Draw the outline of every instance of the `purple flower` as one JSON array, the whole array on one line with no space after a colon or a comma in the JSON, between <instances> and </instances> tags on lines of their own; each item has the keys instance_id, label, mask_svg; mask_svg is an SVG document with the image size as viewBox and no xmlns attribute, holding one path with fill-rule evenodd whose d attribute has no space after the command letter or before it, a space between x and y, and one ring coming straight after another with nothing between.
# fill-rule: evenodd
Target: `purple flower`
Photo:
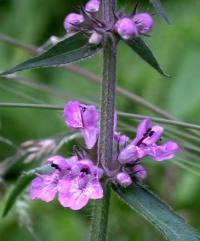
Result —
<instances>
[{"instance_id":1,"label":"purple flower","mask_svg":"<svg viewBox=\"0 0 200 241\"><path fill-rule=\"evenodd\" d=\"M103 174L103 171L99 168L94 166L92 162L88 160L83 160L78 162L78 164L80 168L80 172L78 176L76 178L72 179L67 176L60 181L59 190L59 202L60 202L62 206L67 207L74 210L78 210L85 206L91 198L92 199L99 199L103 197L103 190L99 180Z\"/></svg>"},{"instance_id":2,"label":"purple flower","mask_svg":"<svg viewBox=\"0 0 200 241\"><path fill-rule=\"evenodd\" d=\"M80 24L84 22L84 17L80 14L75 13L72 13L68 14L65 18L64 23L64 27L67 32L77 31L75 30L77 30L77 26Z\"/></svg>"},{"instance_id":3,"label":"purple flower","mask_svg":"<svg viewBox=\"0 0 200 241\"><path fill-rule=\"evenodd\" d=\"M142 158L146 156L148 156L152 157L152 159L157 161L161 161L173 158L176 153L180 150L179 146L174 142L170 141L162 145L157 145L156 143L160 138L164 130L163 128L157 125L153 126L152 125L150 119L144 119L139 125L137 129L136 137L126 148L121 151L119 155L119 159L120 163L124 164L127 163L133 163L137 160Z\"/></svg>"},{"instance_id":4,"label":"purple flower","mask_svg":"<svg viewBox=\"0 0 200 241\"><path fill-rule=\"evenodd\" d=\"M93 31L90 37L88 42L91 44L97 45L100 44L103 38L101 34L100 34L95 31Z\"/></svg>"},{"instance_id":5,"label":"purple flower","mask_svg":"<svg viewBox=\"0 0 200 241\"><path fill-rule=\"evenodd\" d=\"M162 145L154 145L149 148L147 148L146 153L149 156L154 160L159 161L167 160L172 159L175 155L176 153L180 151L180 147L174 142L173 141L169 141Z\"/></svg>"},{"instance_id":6,"label":"purple flower","mask_svg":"<svg viewBox=\"0 0 200 241\"><path fill-rule=\"evenodd\" d=\"M123 146L128 142L129 138L128 136L124 135L122 135L122 134L118 132L114 132L114 137L117 142L118 144L119 142L119 145Z\"/></svg>"},{"instance_id":7,"label":"purple flower","mask_svg":"<svg viewBox=\"0 0 200 241\"><path fill-rule=\"evenodd\" d=\"M59 156L54 156L47 160L48 163L52 165L52 167L55 167L55 169L52 173L43 175L44 174L38 174L38 177L34 178L31 184L30 193L31 199L40 199L46 202L48 202L52 201L55 197L57 193L61 178L66 175L75 177L78 173L78 166L76 166L76 169L74 164L77 162L77 158L75 157L65 160L63 157Z\"/></svg>"},{"instance_id":8,"label":"purple flower","mask_svg":"<svg viewBox=\"0 0 200 241\"><path fill-rule=\"evenodd\" d=\"M137 14L133 17L133 21L136 25L139 33L144 34L148 33L152 28L154 24L154 22L152 16L148 13L147 14L146 12Z\"/></svg>"},{"instance_id":9,"label":"purple flower","mask_svg":"<svg viewBox=\"0 0 200 241\"><path fill-rule=\"evenodd\" d=\"M85 9L86 11L91 13L98 12L100 7L100 0L89 0L86 4Z\"/></svg>"},{"instance_id":10,"label":"purple flower","mask_svg":"<svg viewBox=\"0 0 200 241\"><path fill-rule=\"evenodd\" d=\"M115 25L115 29L117 32L122 38L127 40L128 39L132 38L137 37L138 33L137 28L135 24L130 18L126 17L123 18L117 21Z\"/></svg>"},{"instance_id":11,"label":"purple flower","mask_svg":"<svg viewBox=\"0 0 200 241\"><path fill-rule=\"evenodd\" d=\"M119 184L124 187L126 187L132 184L132 180L130 176L129 177L128 173L124 172L121 172L117 174L116 179Z\"/></svg>"},{"instance_id":12,"label":"purple flower","mask_svg":"<svg viewBox=\"0 0 200 241\"><path fill-rule=\"evenodd\" d=\"M138 164L136 164L133 168L133 173L137 179L141 180L145 179L145 178L147 175L147 173L144 167Z\"/></svg>"},{"instance_id":13,"label":"purple flower","mask_svg":"<svg viewBox=\"0 0 200 241\"><path fill-rule=\"evenodd\" d=\"M64 112L64 116L65 122L69 128L81 130L82 133L87 147L90 149L96 144L98 137L99 133L99 129L97 126L99 119L99 114L97 111L95 106L91 105L84 105L77 101L70 101L65 105Z\"/></svg>"},{"instance_id":14,"label":"purple flower","mask_svg":"<svg viewBox=\"0 0 200 241\"><path fill-rule=\"evenodd\" d=\"M119 132L116 131L117 125L117 115L115 112L114 117L114 127L113 125L114 137L115 141L121 146L123 146L128 142L129 138L128 136L124 135Z\"/></svg>"},{"instance_id":15,"label":"purple flower","mask_svg":"<svg viewBox=\"0 0 200 241\"><path fill-rule=\"evenodd\" d=\"M58 199L62 206L75 210L81 209L83 207L88 203L89 199L99 199L103 197L103 189L99 181L103 174L103 170L93 165L92 161L84 160L78 161L77 157L73 157L66 159L60 156L54 156L47 160L48 163L52 165L55 169L52 173L44 175L39 175L32 181L30 189L30 193L31 199L40 199L46 202L52 201L58 192Z\"/></svg>"}]
</instances>

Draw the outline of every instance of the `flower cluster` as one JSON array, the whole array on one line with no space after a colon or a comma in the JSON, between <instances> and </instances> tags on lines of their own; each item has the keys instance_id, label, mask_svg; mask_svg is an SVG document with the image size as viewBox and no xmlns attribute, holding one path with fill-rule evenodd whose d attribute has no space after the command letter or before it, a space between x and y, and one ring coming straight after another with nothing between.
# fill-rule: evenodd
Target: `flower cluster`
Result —
<instances>
[{"instance_id":1,"label":"flower cluster","mask_svg":"<svg viewBox=\"0 0 200 241\"><path fill-rule=\"evenodd\" d=\"M101 1L99 0L89 0L86 4L84 8L81 9L80 13L71 13L66 16L64 22L64 27L67 33L75 33L79 31L82 31L89 35L89 43L97 45L101 43L103 39L103 34L106 32L112 32L113 34L117 34L122 38L126 40L137 37L140 35L144 35L148 33L152 28L154 24L153 18L150 14L146 12L138 13L135 12L128 16L120 12L120 15L118 12L114 13L115 19L115 23L106 23L100 18L98 13L100 9Z\"/></svg>"},{"instance_id":2,"label":"flower cluster","mask_svg":"<svg viewBox=\"0 0 200 241\"><path fill-rule=\"evenodd\" d=\"M77 14L78 13L71 13L66 16L64 22L64 27L67 33L75 33L79 31L83 31L90 35L89 39L89 43L97 45L100 44L103 38L101 31L102 25L98 20L95 15L99 10L100 8L100 0L90 0L86 3L85 8L81 8L81 13Z\"/></svg>"},{"instance_id":3,"label":"flower cluster","mask_svg":"<svg viewBox=\"0 0 200 241\"><path fill-rule=\"evenodd\" d=\"M179 151L179 147L173 140L160 145L158 143L164 130L161 126L156 125L152 126L150 119L144 119L138 126L135 139L130 142L128 137L116 131L117 119L115 114L114 127L114 141L117 148L113 161L114 165L113 170L109 170L109 165L103 166L100 162L97 167L97 153L93 158L89 158L89 154L84 154L83 158L75 155L67 159L61 156L53 156L46 161L55 169L49 174L39 174L32 182L30 192L31 199L40 199L47 202L52 201L58 192L58 199L61 205L70 209L77 210L85 206L90 199L99 199L103 197L103 189L99 179L104 176L116 184L126 187L137 181L143 180L146 176L147 172L141 164L142 157L149 157L156 161L161 161L171 159ZM65 105L64 112L64 118L65 122L70 129L78 130L82 133L88 153L92 151L96 151L99 135L99 113L95 106L82 104L78 101L70 101Z\"/></svg>"},{"instance_id":4,"label":"flower cluster","mask_svg":"<svg viewBox=\"0 0 200 241\"><path fill-rule=\"evenodd\" d=\"M30 194L32 199L40 199L46 202L52 201L58 192L58 199L61 205L69 208L74 210L78 210L85 206L88 203L89 199L98 199L103 197L103 190L99 180L103 174L102 170L94 165L91 161L86 159L82 160L78 160L76 156L66 159L61 156L53 156L46 161L52 166L56 169L53 172L47 175L40 175L32 181L31 186Z\"/></svg>"},{"instance_id":5,"label":"flower cluster","mask_svg":"<svg viewBox=\"0 0 200 241\"><path fill-rule=\"evenodd\" d=\"M145 12L141 13L135 14L129 17L126 16L121 18L116 22L115 27L116 30L119 35L125 40L137 37L137 36L147 34L152 28L154 24L153 18L152 17L149 13Z\"/></svg>"}]
</instances>

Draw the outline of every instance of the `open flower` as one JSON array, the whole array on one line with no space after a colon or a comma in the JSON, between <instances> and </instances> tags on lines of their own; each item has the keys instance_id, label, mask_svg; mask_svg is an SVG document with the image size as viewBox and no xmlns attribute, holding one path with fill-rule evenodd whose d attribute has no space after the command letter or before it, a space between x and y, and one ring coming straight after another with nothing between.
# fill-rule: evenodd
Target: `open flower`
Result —
<instances>
[{"instance_id":1,"label":"open flower","mask_svg":"<svg viewBox=\"0 0 200 241\"><path fill-rule=\"evenodd\" d=\"M38 176L34 179L33 180L31 184L30 193L31 199L40 199L46 202L48 202L52 201L55 197L58 191L58 187L60 183L60 181L65 175L69 176L74 177L78 174L78 166L76 165L77 159L77 157L72 157L69 159L64 159L64 157L60 156L54 156L47 160L48 163L52 165L55 169L52 173L48 174L38 174Z\"/></svg>"},{"instance_id":2,"label":"open flower","mask_svg":"<svg viewBox=\"0 0 200 241\"><path fill-rule=\"evenodd\" d=\"M166 143L162 145L157 145L156 142L159 141L164 130L161 126L156 125L152 127L151 120L149 119L144 119L139 125L137 129L136 137L126 148L122 150L119 156L119 159L120 163L133 163L137 160L142 158L146 156L150 156L153 160L160 161L167 160L173 158L176 153L180 150L179 146L174 142L173 141L169 141Z\"/></svg>"},{"instance_id":3,"label":"open flower","mask_svg":"<svg viewBox=\"0 0 200 241\"><path fill-rule=\"evenodd\" d=\"M65 122L69 128L73 129L77 129L81 131L83 135L87 148L90 149L96 144L98 137L99 133L99 129L97 126L99 119L99 114L97 111L95 106L91 105L84 105L77 101L70 101L65 105L64 112L64 116Z\"/></svg>"},{"instance_id":4,"label":"open flower","mask_svg":"<svg viewBox=\"0 0 200 241\"><path fill-rule=\"evenodd\" d=\"M30 193L31 199L40 199L46 202L52 201L58 192L58 199L62 206L67 207L71 209L76 210L80 209L86 205L90 199L99 199L103 197L103 189L99 181L103 174L103 170L97 167L89 160L84 160L78 161L77 157L74 156L68 159L64 159L63 157L59 156L54 156L47 160L47 162L56 169L52 173L43 175L39 175L32 181L30 189Z\"/></svg>"},{"instance_id":5,"label":"open flower","mask_svg":"<svg viewBox=\"0 0 200 241\"><path fill-rule=\"evenodd\" d=\"M82 160L78 162L78 163L80 170L79 174L76 178L72 179L67 176L60 181L59 190L59 200L61 204L65 207L69 207L69 208L74 210L78 210L85 206L91 198L92 199L99 199L103 197L103 190L99 180L103 174L103 171L99 168L95 166L94 166L92 162L88 160Z\"/></svg>"}]
</instances>

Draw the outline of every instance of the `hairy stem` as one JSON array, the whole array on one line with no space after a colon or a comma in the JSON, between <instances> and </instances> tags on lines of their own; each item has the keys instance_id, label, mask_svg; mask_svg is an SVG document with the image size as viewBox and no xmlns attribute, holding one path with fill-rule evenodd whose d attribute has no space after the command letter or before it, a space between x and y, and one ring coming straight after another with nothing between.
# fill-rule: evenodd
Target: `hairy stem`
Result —
<instances>
[{"instance_id":1,"label":"hairy stem","mask_svg":"<svg viewBox=\"0 0 200 241\"><path fill-rule=\"evenodd\" d=\"M115 102L116 80L116 40L114 36L110 33L111 34L105 34L104 38L103 49L103 75L101 87L101 107L100 130L100 135L98 149L98 164L105 169L111 167L112 162L113 142L114 113L115 109ZM109 186L105 184L104 187L104 198L95 202L93 213L93 217L91 225L90 241L106 241L107 237L107 228L109 212L110 190ZM101 12L103 20L108 26L114 24L115 19L114 18L115 0L102 0L101 7Z\"/></svg>"},{"instance_id":2,"label":"hairy stem","mask_svg":"<svg viewBox=\"0 0 200 241\"><path fill-rule=\"evenodd\" d=\"M115 92L116 70L116 44L114 39L107 37L104 45L103 58L103 78L102 82L101 105L101 114L100 129L99 152L99 161L102 166L107 166L111 163L112 159L113 139L114 114L115 108Z\"/></svg>"},{"instance_id":3,"label":"hairy stem","mask_svg":"<svg viewBox=\"0 0 200 241\"><path fill-rule=\"evenodd\" d=\"M107 185L104 190L104 198L96 201L94 203L93 210L91 227L90 236L90 241L102 241L106 240L107 236L108 217L109 212L110 194L110 187Z\"/></svg>"}]
</instances>

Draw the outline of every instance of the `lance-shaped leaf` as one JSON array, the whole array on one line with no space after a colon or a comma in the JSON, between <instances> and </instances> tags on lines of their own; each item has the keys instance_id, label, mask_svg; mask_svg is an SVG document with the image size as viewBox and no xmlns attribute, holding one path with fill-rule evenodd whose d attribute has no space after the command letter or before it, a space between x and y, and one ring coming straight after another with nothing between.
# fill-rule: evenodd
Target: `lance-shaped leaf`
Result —
<instances>
[{"instance_id":1,"label":"lance-shaped leaf","mask_svg":"<svg viewBox=\"0 0 200 241\"><path fill-rule=\"evenodd\" d=\"M160 1L161 0L150 0L150 1L154 7L168 23L170 23L169 17L167 13L163 7Z\"/></svg>"},{"instance_id":2,"label":"lance-shaped leaf","mask_svg":"<svg viewBox=\"0 0 200 241\"><path fill-rule=\"evenodd\" d=\"M91 56L97 53L101 48L101 45L97 46L89 44L88 43L88 38L84 35L82 33L78 33L62 41L61 41L51 48L38 56L37 56L26 61L5 72L1 73L1 75L5 75L15 73L15 72L30 69L36 68L40 68L56 66L72 63L83 59Z\"/></svg>"},{"instance_id":3,"label":"lance-shaped leaf","mask_svg":"<svg viewBox=\"0 0 200 241\"><path fill-rule=\"evenodd\" d=\"M47 165L36 169L31 170L21 175L18 180L10 194L7 201L6 202L2 217L5 217L8 213L12 207L15 203L17 199L19 196L30 183L34 178L35 177L37 172L42 173L47 173L51 172L52 169L51 166Z\"/></svg>"},{"instance_id":4,"label":"lance-shaped leaf","mask_svg":"<svg viewBox=\"0 0 200 241\"><path fill-rule=\"evenodd\" d=\"M124 202L141 215L155 227L164 235L167 240L174 241L200 241L200 236L195 232L191 226L187 224L183 218L179 216L168 206L155 195L147 189L142 187L138 185L139 186L131 186L127 188L124 188L113 186L113 189Z\"/></svg>"},{"instance_id":5,"label":"lance-shaped leaf","mask_svg":"<svg viewBox=\"0 0 200 241\"><path fill-rule=\"evenodd\" d=\"M127 45L132 49L145 61L160 73L165 76L168 77L169 77L169 75L165 73L165 72L160 65L157 60L151 49L149 47L145 41L138 37L138 38L128 40L124 40Z\"/></svg>"}]
</instances>

